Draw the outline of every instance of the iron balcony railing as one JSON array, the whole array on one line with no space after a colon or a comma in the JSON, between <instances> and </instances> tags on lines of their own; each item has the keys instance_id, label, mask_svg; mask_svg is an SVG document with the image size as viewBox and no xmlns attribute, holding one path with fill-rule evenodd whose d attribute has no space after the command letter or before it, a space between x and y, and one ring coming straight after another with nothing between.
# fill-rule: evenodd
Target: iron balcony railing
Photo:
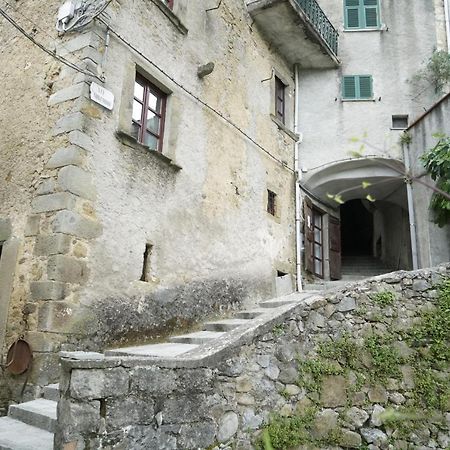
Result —
<instances>
[{"instance_id":1,"label":"iron balcony railing","mask_svg":"<svg viewBox=\"0 0 450 450\"><path fill-rule=\"evenodd\" d=\"M338 33L319 5L316 0L295 0L304 12L313 26L328 46L331 51L332 51L336 57L338 53Z\"/></svg>"}]
</instances>

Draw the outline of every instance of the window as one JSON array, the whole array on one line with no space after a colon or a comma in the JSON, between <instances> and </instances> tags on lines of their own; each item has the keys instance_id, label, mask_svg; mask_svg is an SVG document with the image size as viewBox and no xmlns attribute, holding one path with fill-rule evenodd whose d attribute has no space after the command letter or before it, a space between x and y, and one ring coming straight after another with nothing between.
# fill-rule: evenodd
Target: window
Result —
<instances>
[{"instance_id":1,"label":"window","mask_svg":"<svg viewBox=\"0 0 450 450\"><path fill-rule=\"evenodd\" d=\"M165 5L171 9L173 9L173 6L174 0L162 0Z\"/></svg>"},{"instance_id":2,"label":"window","mask_svg":"<svg viewBox=\"0 0 450 450\"><path fill-rule=\"evenodd\" d=\"M373 98L373 81L372 76L368 75L353 75L351 76L344 76L342 82L342 93L343 99L348 100L368 100Z\"/></svg>"},{"instance_id":3,"label":"window","mask_svg":"<svg viewBox=\"0 0 450 450\"><path fill-rule=\"evenodd\" d=\"M273 216L277 215L276 214L276 195L273 191L269 190L268 189L267 212Z\"/></svg>"},{"instance_id":4,"label":"window","mask_svg":"<svg viewBox=\"0 0 450 450\"><path fill-rule=\"evenodd\" d=\"M275 114L277 119L285 125L285 93L286 87L284 83L275 75Z\"/></svg>"},{"instance_id":5,"label":"window","mask_svg":"<svg viewBox=\"0 0 450 450\"><path fill-rule=\"evenodd\" d=\"M380 27L380 19L379 0L344 0L344 24L346 29L376 29Z\"/></svg>"},{"instance_id":6,"label":"window","mask_svg":"<svg viewBox=\"0 0 450 450\"><path fill-rule=\"evenodd\" d=\"M4 241L0 241L0 261L1 259L3 248L3 247L5 243Z\"/></svg>"},{"instance_id":7,"label":"window","mask_svg":"<svg viewBox=\"0 0 450 450\"><path fill-rule=\"evenodd\" d=\"M137 74L134 87L134 94L132 116L132 135L141 143L153 150L162 151L167 95L147 80Z\"/></svg>"},{"instance_id":8,"label":"window","mask_svg":"<svg viewBox=\"0 0 450 450\"><path fill-rule=\"evenodd\" d=\"M140 281L143 281L148 282L150 278L150 260L152 252L152 245L150 244L146 244L145 249L143 256L143 263L142 272L141 276Z\"/></svg>"},{"instance_id":9,"label":"window","mask_svg":"<svg viewBox=\"0 0 450 450\"><path fill-rule=\"evenodd\" d=\"M408 126L408 115L393 115L392 118L392 129L406 129Z\"/></svg>"}]
</instances>

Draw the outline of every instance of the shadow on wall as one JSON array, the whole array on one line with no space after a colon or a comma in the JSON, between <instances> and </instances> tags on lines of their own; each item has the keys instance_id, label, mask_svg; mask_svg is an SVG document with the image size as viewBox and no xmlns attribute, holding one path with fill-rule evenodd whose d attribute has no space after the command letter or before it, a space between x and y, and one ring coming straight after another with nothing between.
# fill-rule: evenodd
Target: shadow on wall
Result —
<instances>
[{"instance_id":1,"label":"shadow on wall","mask_svg":"<svg viewBox=\"0 0 450 450\"><path fill-rule=\"evenodd\" d=\"M119 295L106 297L96 302L91 311L93 323L82 332L87 335L86 342L91 338L91 345L97 349L106 346L121 346L125 345L142 344L146 341L162 339L176 330L182 330L193 326L197 323L215 315L222 314L241 307L251 291L249 282L240 280L228 279L230 280L213 280L197 281L181 286L165 289L146 295L128 297ZM85 340L82 346L86 347Z\"/></svg>"}]
</instances>

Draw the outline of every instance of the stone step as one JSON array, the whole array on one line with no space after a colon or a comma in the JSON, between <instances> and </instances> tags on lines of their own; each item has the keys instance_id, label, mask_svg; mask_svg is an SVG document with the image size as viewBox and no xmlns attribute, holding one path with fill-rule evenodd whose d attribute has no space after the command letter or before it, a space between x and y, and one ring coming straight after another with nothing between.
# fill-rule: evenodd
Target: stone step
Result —
<instances>
[{"instance_id":1,"label":"stone step","mask_svg":"<svg viewBox=\"0 0 450 450\"><path fill-rule=\"evenodd\" d=\"M177 336L173 336L169 338L170 342L180 343L195 344L202 345L200 344L208 343L223 336L225 334L224 332L204 331L194 332L189 334Z\"/></svg>"},{"instance_id":2,"label":"stone step","mask_svg":"<svg viewBox=\"0 0 450 450\"><path fill-rule=\"evenodd\" d=\"M0 450L53 450L53 441L54 437L53 433L35 427L9 417L0 417Z\"/></svg>"},{"instance_id":3,"label":"stone step","mask_svg":"<svg viewBox=\"0 0 450 450\"><path fill-rule=\"evenodd\" d=\"M57 402L58 402L60 397L59 384L55 383L57 384L52 384L44 387L43 396L44 399L51 400Z\"/></svg>"},{"instance_id":4,"label":"stone step","mask_svg":"<svg viewBox=\"0 0 450 450\"><path fill-rule=\"evenodd\" d=\"M266 309L262 309L246 310L240 311L235 314L235 318L244 319L253 319L259 316L268 312L266 307Z\"/></svg>"},{"instance_id":5,"label":"stone step","mask_svg":"<svg viewBox=\"0 0 450 450\"><path fill-rule=\"evenodd\" d=\"M203 326L204 330L211 331L230 331L242 325L249 323L249 320L243 319L227 319L211 322L206 322Z\"/></svg>"},{"instance_id":6,"label":"stone step","mask_svg":"<svg viewBox=\"0 0 450 450\"><path fill-rule=\"evenodd\" d=\"M265 301L259 303L260 308L276 308L278 307L296 303L300 302L298 300L282 298L281 300L274 299Z\"/></svg>"},{"instance_id":7,"label":"stone step","mask_svg":"<svg viewBox=\"0 0 450 450\"><path fill-rule=\"evenodd\" d=\"M9 406L8 415L11 418L21 421L26 424L36 427L49 432L54 432L56 427L56 421L57 417L56 413L57 403L50 400L40 398L38 399L23 403Z\"/></svg>"},{"instance_id":8,"label":"stone step","mask_svg":"<svg viewBox=\"0 0 450 450\"><path fill-rule=\"evenodd\" d=\"M178 356L193 350L199 345L178 343L162 343L160 344L153 344L113 349L105 351L105 356L126 356L149 357L154 357L169 358Z\"/></svg>"}]
</instances>

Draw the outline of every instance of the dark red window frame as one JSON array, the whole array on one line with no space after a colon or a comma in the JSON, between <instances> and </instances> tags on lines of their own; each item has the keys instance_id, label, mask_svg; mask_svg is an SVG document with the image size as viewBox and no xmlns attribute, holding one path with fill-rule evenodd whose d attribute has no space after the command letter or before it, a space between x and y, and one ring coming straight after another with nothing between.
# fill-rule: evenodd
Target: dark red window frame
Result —
<instances>
[{"instance_id":1,"label":"dark red window frame","mask_svg":"<svg viewBox=\"0 0 450 450\"><path fill-rule=\"evenodd\" d=\"M158 141L157 148L152 149L162 152L163 144L165 120L167 98L167 94L162 91L141 75L137 73L135 83L139 84L143 89L143 100L142 100L134 95L133 99L140 104L142 108L140 121L137 121L132 118L132 122L138 129L136 139L142 144L146 145L146 138L147 134L153 136ZM153 113L159 120L159 127L158 132L149 129L146 127L149 112ZM159 108L153 109L149 104L149 99L150 95L156 96L160 105Z\"/></svg>"},{"instance_id":2,"label":"dark red window frame","mask_svg":"<svg viewBox=\"0 0 450 450\"><path fill-rule=\"evenodd\" d=\"M281 121L285 125L285 93L286 87L284 83L275 75L275 110L277 119Z\"/></svg>"},{"instance_id":3,"label":"dark red window frame","mask_svg":"<svg viewBox=\"0 0 450 450\"><path fill-rule=\"evenodd\" d=\"M267 190L268 195L267 204L267 212L273 216L277 215L276 214L276 197L277 197L276 193L270 190Z\"/></svg>"},{"instance_id":4,"label":"dark red window frame","mask_svg":"<svg viewBox=\"0 0 450 450\"><path fill-rule=\"evenodd\" d=\"M169 7L167 8L173 9L174 0L163 0L166 5L167 6Z\"/></svg>"}]
</instances>

